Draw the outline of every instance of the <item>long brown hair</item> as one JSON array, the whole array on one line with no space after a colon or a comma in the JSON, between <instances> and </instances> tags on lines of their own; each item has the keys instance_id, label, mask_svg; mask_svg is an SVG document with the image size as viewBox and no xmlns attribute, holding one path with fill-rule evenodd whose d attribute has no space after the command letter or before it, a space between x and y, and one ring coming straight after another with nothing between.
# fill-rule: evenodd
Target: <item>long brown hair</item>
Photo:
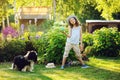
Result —
<instances>
[{"instance_id":1,"label":"long brown hair","mask_svg":"<svg viewBox=\"0 0 120 80\"><path fill-rule=\"evenodd\" d=\"M78 20L75 16L73 16L68 19L68 24L69 24L71 28L73 28L73 24L70 23L70 19L73 18L75 19L75 25L77 26L81 25L80 24Z\"/></svg>"}]
</instances>

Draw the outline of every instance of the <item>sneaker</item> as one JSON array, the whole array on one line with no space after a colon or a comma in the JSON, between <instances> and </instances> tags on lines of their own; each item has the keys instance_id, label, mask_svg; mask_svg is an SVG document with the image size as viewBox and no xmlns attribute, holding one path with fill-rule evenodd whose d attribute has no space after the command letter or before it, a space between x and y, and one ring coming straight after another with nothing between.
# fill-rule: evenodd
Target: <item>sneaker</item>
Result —
<instances>
[{"instance_id":1,"label":"sneaker","mask_svg":"<svg viewBox=\"0 0 120 80\"><path fill-rule=\"evenodd\" d=\"M64 69L64 66L61 66L61 69Z\"/></svg>"},{"instance_id":2,"label":"sneaker","mask_svg":"<svg viewBox=\"0 0 120 80\"><path fill-rule=\"evenodd\" d=\"M84 65L83 64L81 68L88 68L90 66Z\"/></svg>"}]
</instances>

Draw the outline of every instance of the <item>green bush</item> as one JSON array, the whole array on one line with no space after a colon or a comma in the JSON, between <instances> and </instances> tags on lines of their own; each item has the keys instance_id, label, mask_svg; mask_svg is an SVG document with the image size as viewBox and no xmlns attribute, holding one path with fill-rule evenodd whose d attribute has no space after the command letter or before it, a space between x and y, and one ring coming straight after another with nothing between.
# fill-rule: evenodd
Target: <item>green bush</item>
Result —
<instances>
[{"instance_id":1,"label":"green bush","mask_svg":"<svg viewBox=\"0 0 120 80\"><path fill-rule=\"evenodd\" d=\"M43 62L51 62L60 63L62 59L62 56L64 51L65 43L65 39L66 41L65 35L63 35L60 31L59 27L53 27L53 28L48 31L48 32L41 36L42 37L38 40L34 41L34 45L37 50L39 54L37 55L39 55L39 59L40 63Z\"/></svg>"},{"instance_id":2,"label":"green bush","mask_svg":"<svg viewBox=\"0 0 120 80\"><path fill-rule=\"evenodd\" d=\"M5 42L1 48L0 53L0 57L1 57L0 61L12 61L15 56L20 54L23 55L24 55L25 49L25 42L21 40L13 40L9 42Z\"/></svg>"},{"instance_id":3,"label":"green bush","mask_svg":"<svg viewBox=\"0 0 120 80\"><path fill-rule=\"evenodd\" d=\"M29 40L27 41L25 41L25 48L24 48L26 52L31 50L35 50L36 52L36 49L33 45L33 41Z\"/></svg>"},{"instance_id":4,"label":"green bush","mask_svg":"<svg viewBox=\"0 0 120 80\"><path fill-rule=\"evenodd\" d=\"M45 20L42 24L38 26L38 30L41 31L47 32L53 25L54 21L52 20Z\"/></svg>"},{"instance_id":5,"label":"green bush","mask_svg":"<svg viewBox=\"0 0 120 80\"><path fill-rule=\"evenodd\" d=\"M62 61L62 57L64 50L65 43L66 37L65 39L66 36L62 34L59 30L60 29L55 28L51 29L47 34L48 38L48 46L46 50L46 60L50 61L48 62L52 61L56 63L60 63L61 59Z\"/></svg>"},{"instance_id":6,"label":"green bush","mask_svg":"<svg viewBox=\"0 0 120 80\"><path fill-rule=\"evenodd\" d=\"M98 56L105 56L114 57L119 55L120 45L120 32L118 32L117 28L101 28L100 30L96 30L93 34L93 40L94 38L93 42L93 46L95 50L95 53L94 54Z\"/></svg>"},{"instance_id":7,"label":"green bush","mask_svg":"<svg viewBox=\"0 0 120 80\"><path fill-rule=\"evenodd\" d=\"M23 55L29 50L35 50L39 53L38 54L39 63L44 63L53 62L58 64L61 63L62 58L64 51L65 44L66 40L66 36L60 32L60 26L55 26L48 30L48 32L41 35L40 38L33 38L29 40L25 39L26 40L21 40L15 39L11 41L2 43L0 43L0 61L9 61L13 60L14 56L19 55L19 54ZM119 55L120 47L120 32L117 31L117 28L101 28L100 30L96 30L93 34L88 33L84 33L83 36L83 42L85 46L85 51L87 54L87 52L93 55L93 54L97 56L117 56ZM69 56L68 59L72 59L72 60L76 59L73 51L71 51ZM67 31L66 28L65 31Z\"/></svg>"},{"instance_id":8,"label":"green bush","mask_svg":"<svg viewBox=\"0 0 120 80\"><path fill-rule=\"evenodd\" d=\"M33 42L29 40L23 40L15 39L13 40L12 40L8 42L4 42L0 43L0 62L8 61L12 61L15 56L20 55L24 55L28 52L26 51L32 50L36 50L33 46Z\"/></svg>"},{"instance_id":9,"label":"green bush","mask_svg":"<svg viewBox=\"0 0 120 80\"><path fill-rule=\"evenodd\" d=\"M0 62L3 62L4 60L5 53L3 49L4 49L4 46L2 41L0 44Z\"/></svg>"},{"instance_id":10,"label":"green bush","mask_svg":"<svg viewBox=\"0 0 120 80\"><path fill-rule=\"evenodd\" d=\"M37 50L38 54L38 59L39 63L45 63L45 59L44 58L46 51L46 49L48 45L48 39L46 35L46 34L43 35L39 38L41 39L33 40L32 40L34 48Z\"/></svg>"},{"instance_id":11,"label":"green bush","mask_svg":"<svg viewBox=\"0 0 120 80\"><path fill-rule=\"evenodd\" d=\"M36 32L37 31L36 27L37 29L37 26L33 24L32 25L28 25L28 31L31 32Z\"/></svg>"},{"instance_id":12,"label":"green bush","mask_svg":"<svg viewBox=\"0 0 120 80\"><path fill-rule=\"evenodd\" d=\"M92 46L93 44L93 34L87 33L83 33L83 37L82 35L83 39L84 47L85 48L88 46Z\"/></svg>"}]
</instances>

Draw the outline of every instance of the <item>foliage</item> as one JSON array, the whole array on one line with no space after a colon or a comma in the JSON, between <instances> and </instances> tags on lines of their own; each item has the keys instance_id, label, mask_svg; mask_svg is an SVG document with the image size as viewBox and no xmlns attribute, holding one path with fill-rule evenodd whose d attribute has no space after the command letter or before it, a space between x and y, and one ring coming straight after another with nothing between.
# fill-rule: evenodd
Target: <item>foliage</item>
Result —
<instances>
[{"instance_id":1,"label":"foliage","mask_svg":"<svg viewBox=\"0 0 120 80\"><path fill-rule=\"evenodd\" d=\"M120 32L118 32L117 28L113 27L115 28L106 28L104 27L99 30L97 30L92 34L88 33L84 33L83 35L83 39L84 47L85 48L84 53L97 56L101 56L114 57L119 56L120 52L119 53L120 49L120 37L119 39L120 35Z\"/></svg>"},{"instance_id":2,"label":"foliage","mask_svg":"<svg viewBox=\"0 0 120 80\"><path fill-rule=\"evenodd\" d=\"M35 39L35 40L40 38L43 33L44 32L39 31L37 32L23 32L25 33L21 35L20 38L20 39L25 40L31 40Z\"/></svg>"},{"instance_id":3,"label":"foliage","mask_svg":"<svg viewBox=\"0 0 120 80\"><path fill-rule=\"evenodd\" d=\"M6 39L7 35L11 35L13 37L18 37L18 32L14 29L11 27L9 26L5 28L5 30L4 28L2 32L4 37L5 37Z\"/></svg>"},{"instance_id":4,"label":"foliage","mask_svg":"<svg viewBox=\"0 0 120 80\"><path fill-rule=\"evenodd\" d=\"M0 45L0 55L1 59L0 57L0 62L8 61L12 61L15 56L18 55L24 55L28 52L26 51L32 50L36 50L33 46L33 42L30 40L23 40L16 39L12 40L8 42L2 42Z\"/></svg>"},{"instance_id":5,"label":"foliage","mask_svg":"<svg viewBox=\"0 0 120 80\"><path fill-rule=\"evenodd\" d=\"M43 62L47 61L45 62L51 62L60 63L60 61L61 61L64 50L65 42L65 37L60 31L59 27L54 27L51 29L46 33L42 36L41 36L40 40L35 41L35 46L37 47L39 55L41 55L39 57L40 61L42 58L42 62Z\"/></svg>"},{"instance_id":6,"label":"foliage","mask_svg":"<svg viewBox=\"0 0 120 80\"><path fill-rule=\"evenodd\" d=\"M87 33L88 32L84 33L82 37L83 37L84 50L83 53L88 54L86 55L93 56L94 55L94 51L95 51L93 47L93 37L94 39L93 34Z\"/></svg>"},{"instance_id":7,"label":"foliage","mask_svg":"<svg viewBox=\"0 0 120 80\"><path fill-rule=\"evenodd\" d=\"M90 1L92 0L85 0L87 1L81 0L56 0L57 7L56 5L57 8L56 9L57 13L61 16L60 18L64 20L64 19L70 15L75 14L77 17L78 15L78 17L82 23L85 22L86 19L102 19L101 15L100 17L101 12L99 12L95 9L96 5L95 4L95 0ZM59 18L60 17L56 18L59 19ZM60 9L63 8L65 9Z\"/></svg>"},{"instance_id":8,"label":"foliage","mask_svg":"<svg viewBox=\"0 0 120 80\"><path fill-rule=\"evenodd\" d=\"M61 59L62 61L62 56L64 51L65 41L65 36L58 30L60 29L55 28L53 29L52 29L47 33L48 39L48 46L46 50L46 61L47 59L50 63L50 61L57 63L60 63Z\"/></svg>"},{"instance_id":9,"label":"foliage","mask_svg":"<svg viewBox=\"0 0 120 80\"><path fill-rule=\"evenodd\" d=\"M83 33L83 39L84 47L91 46L93 45L93 35L89 33Z\"/></svg>"},{"instance_id":10,"label":"foliage","mask_svg":"<svg viewBox=\"0 0 120 80\"><path fill-rule=\"evenodd\" d=\"M93 42L93 46L95 50L96 50L94 54L100 56L108 56L112 57L117 56L119 55L120 45L120 32L118 32L117 28L103 28L99 30L97 30L93 33L94 37L93 40L94 38Z\"/></svg>"},{"instance_id":11,"label":"foliage","mask_svg":"<svg viewBox=\"0 0 120 80\"><path fill-rule=\"evenodd\" d=\"M103 19L103 18L107 20L117 19L113 16L118 15L119 15L120 9L119 10L120 6L120 1L118 0L45 0L47 1L41 0L34 0L36 1L31 0L27 1L29 0L2 0L0 3L1 6L0 11L0 22L2 21L2 17L4 17L14 14L14 12L18 10L20 6L21 7L27 7L36 6L34 7L45 6L50 7L56 9L54 10L50 10L51 15L56 17L56 20L65 20L67 16L74 14L79 18L81 22L85 22L86 19ZM56 5L54 7L53 2L54 1L56 1ZM119 19L119 17L116 18Z\"/></svg>"},{"instance_id":12,"label":"foliage","mask_svg":"<svg viewBox=\"0 0 120 80\"><path fill-rule=\"evenodd\" d=\"M120 1L118 0L96 0L97 6L96 4L96 8L100 13L101 11L101 16L107 20L113 20L113 15L111 14L115 13L120 12L120 8L119 10L120 6Z\"/></svg>"},{"instance_id":13,"label":"foliage","mask_svg":"<svg viewBox=\"0 0 120 80\"><path fill-rule=\"evenodd\" d=\"M54 62L58 64L61 62L64 51L66 37L65 35L61 33L61 28L58 24L54 24L56 25L54 26L47 32L43 34L42 32L33 33L33 31L31 35L34 36L29 38L31 39L28 39L29 35L29 33L26 33L24 36L24 40L13 39L13 40L4 43L0 43L0 57L3 57L0 60L1 61L10 61L14 56L18 54L22 54L27 51L30 50L36 50L38 52L39 62L39 63ZM88 33L84 33L83 36L83 42L85 46L85 50L86 52L91 50L91 52L90 54L98 56L113 56L111 57L117 56L119 55L120 47L120 32L118 32L117 28L101 28L100 30L96 30L93 34ZM71 51L68 59L70 59L74 60L75 58L74 54L73 56L73 51ZM39 39L38 36L36 38L36 34L39 35ZM67 33L66 27L65 30Z\"/></svg>"},{"instance_id":14,"label":"foliage","mask_svg":"<svg viewBox=\"0 0 120 80\"><path fill-rule=\"evenodd\" d=\"M46 51L48 44L48 39L46 35L47 34L43 34L40 38L40 39L35 40L31 40L33 41L33 45L36 49L38 53L38 62L41 63L45 63L45 57Z\"/></svg>"},{"instance_id":15,"label":"foliage","mask_svg":"<svg viewBox=\"0 0 120 80\"><path fill-rule=\"evenodd\" d=\"M17 31L19 31L19 24L14 24L16 23L12 22L11 21L10 26Z\"/></svg>"},{"instance_id":16,"label":"foliage","mask_svg":"<svg viewBox=\"0 0 120 80\"><path fill-rule=\"evenodd\" d=\"M47 32L53 25L54 21L52 20L46 20L38 26L38 30L41 31Z\"/></svg>"},{"instance_id":17,"label":"foliage","mask_svg":"<svg viewBox=\"0 0 120 80\"><path fill-rule=\"evenodd\" d=\"M33 24L34 25L28 25L28 31L31 32L36 32L37 30L37 26Z\"/></svg>"},{"instance_id":18,"label":"foliage","mask_svg":"<svg viewBox=\"0 0 120 80\"><path fill-rule=\"evenodd\" d=\"M25 42L21 40L13 40L9 42L4 42L2 47L0 49L1 49L0 52L0 57L1 57L0 61L12 61L15 56L20 54L23 55L24 55L25 49Z\"/></svg>"},{"instance_id":19,"label":"foliage","mask_svg":"<svg viewBox=\"0 0 120 80\"><path fill-rule=\"evenodd\" d=\"M8 3L8 1L7 0L4 0L0 1L0 6L1 4L0 11L0 22L2 22L2 17L5 16L6 16L7 9Z\"/></svg>"}]
</instances>

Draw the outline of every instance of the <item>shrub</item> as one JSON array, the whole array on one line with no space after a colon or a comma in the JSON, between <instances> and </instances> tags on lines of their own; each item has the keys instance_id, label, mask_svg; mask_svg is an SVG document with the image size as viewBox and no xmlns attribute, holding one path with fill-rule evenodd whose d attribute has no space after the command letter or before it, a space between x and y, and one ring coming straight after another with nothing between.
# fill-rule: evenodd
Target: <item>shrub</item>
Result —
<instances>
[{"instance_id":1,"label":"shrub","mask_svg":"<svg viewBox=\"0 0 120 80\"><path fill-rule=\"evenodd\" d=\"M52 20L45 20L42 24L38 26L38 30L40 31L44 31L45 32L49 30L53 25L54 21Z\"/></svg>"},{"instance_id":2,"label":"shrub","mask_svg":"<svg viewBox=\"0 0 120 80\"><path fill-rule=\"evenodd\" d=\"M5 42L4 45L5 46L2 46L1 51L0 58L1 56L1 61L12 61L14 57L15 56L20 54L23 55L25 51L25 42L20 40L13 40L9 42Z\"/></svg>"},{"instance_id":3,"label":"shrub","mask_svg":"<svg viewBox=\"0 0 120 80\"><path fill-rule=\"evenodd\" d=\"M40 38L43 33L44 32L39 31L37 32L24 32L24 34L20 36L20 39L28 41L28 40L32 40Z\"/></svg>"},{"instance_id":4,"label":"shrub","mask_svg":"<svg viewBox=\"0 0 120 80\"><path fill-rule=\"evenodd\" d=\"M59 27L55 27L51 29L46 33L47 34L42 35L40 39L35 41L34 44L34 45L37 49L38 50L40 62L51 62L60 63L61 59L62 61L62 56L64 51L65 41L66 40L65 35L64 35L60 32Z\"/></svg>"},{"instance_id":5,"label":"shrub","mask_svg":"<svg viewBox=\"0 0 120 80\"><path fill-rule=\"evenodd\" d=\"M64 51L65 41L65 36L58 30L60 29L55 28L53 29L52 29L47 33L48 39L48 46L46 50L46 58L48 61L52 61L56 63L60 63L61 59L62 61L62 56Z\"/></svg>"},{"instance_id":6,"label":"shrub","mask_svg":"<svg viewBox=\"0 0 120 80\"><path fill-rule=\"evenodd\" d=\"M4 60L5 52L3 51L4 47L3 42L0 42L0 62L3 62Z\"/></svg>"},{"instance_id":7,"label":"shrub","mask_svg":"<svg viewBox=\"0 0 120 80\"><path fill-rule=\"evenodd\" d=\"M48 40L46 34L42 35L39 39L35 40L31 40L33 41L33 45L36 50L37 50L39 58L38 56L38 59L39 63L45 63L44 54L45 56L47 45L48 47Z\"/></svg>"},{"instance_id":8,"label":"shrub","mask_svg":"<svg viewBox=\"0 0 120 80\"><path fill-rule=\"evenodd\" d=\"M44 34L40 37L41 38L35 41L34 42L34 47L37 49L39 58L39 63L43 63L52 62L59 64L62 60L63 55L64 51L65 44L66 40L66 36L61 32L61 28L59 23L57 23L59 22L55 23L53 27L49 30L48 31L48 32ZM73 51L71 51L70 54L69 59L68 57L68 61L70 59L74 60L72 59L76 56L74 54L73 56ZM66 27L65 30L66 31L67 31Z\"/></svg>"},{"instance_id":9,"label":"shrub","mask_svg":"<svg viewBox=\"0 0 120 80\"><path fill-rule=\"evenodd\" d=\"M117 28L101 28L100 30L96 30L93 34L94 38L93 43L94 43L93 46L95 50L95 55L100 56L105 56L114 57L119 55L120 45L120 32L118 32Z\"/></svg>"},{"instance_id":10,"label":"shrub","mask_svg":"<svg viewBox=\"0 0 120 80\"><path fill-rule=\"evenodd\" d=\"M83 39L84 47L86 48L88 46L92 46L93 44L93 35L89 33L83 33Z\"/></svg>"},{"instance_id":11,"label":"shrub","mask_svg":"<svg viewBox=\"0 0 120 80\"><path fill-rule=\"evenodd\" d=\"M36 50L33 45L33 42L30 40L26 41L25 42L25 48L24 48L26 52L31 50L35 50L36 52Z\"/></svg>"},{"instance_id":12,"label":"shrub","mask_svg":"<svg viewBox=\"0 0 120 80\"><path fill-rule=\"evenodd\" d=\"M31 32L36 32L37 30L37 26L33 24L32 25L28 25L28 31Z\"/></svg>"}]
</instances>

